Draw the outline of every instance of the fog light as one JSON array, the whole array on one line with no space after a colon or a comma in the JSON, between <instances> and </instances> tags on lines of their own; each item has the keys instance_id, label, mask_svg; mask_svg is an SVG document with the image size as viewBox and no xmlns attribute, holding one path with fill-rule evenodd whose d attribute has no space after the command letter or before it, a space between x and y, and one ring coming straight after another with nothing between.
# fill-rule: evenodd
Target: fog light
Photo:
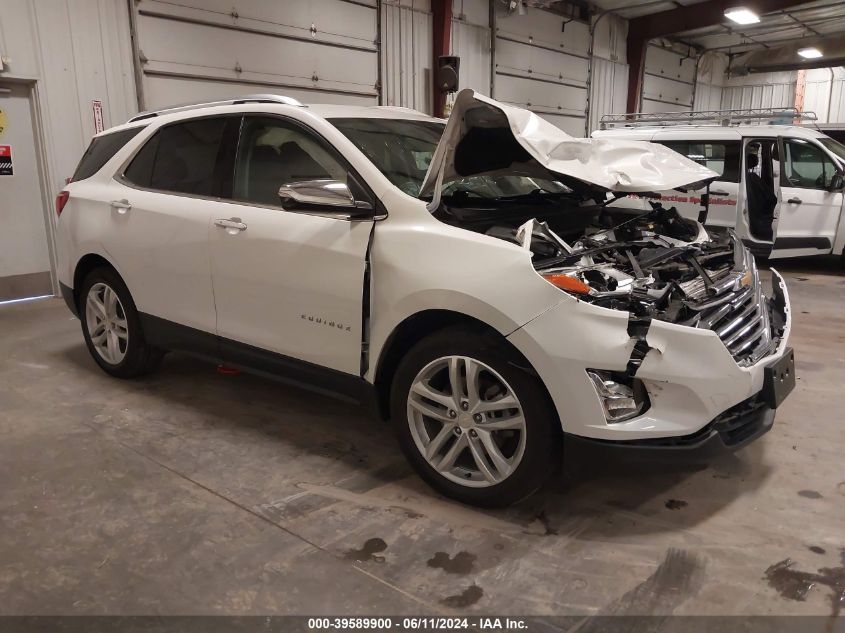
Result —
<instances>
[{"instance_id":1,"label":"fog light","mask_svg":"<svg viewBox=\"0 0 845 633\"><path fill-rule=\"evenodd\" d=\"M613 423L624 421L637 416L644 412L648 405L647 391L641 381L618 373L599 370L589 369L587 373L592 382L602 404L607 421Z\"/></svg>"}]
</instances>

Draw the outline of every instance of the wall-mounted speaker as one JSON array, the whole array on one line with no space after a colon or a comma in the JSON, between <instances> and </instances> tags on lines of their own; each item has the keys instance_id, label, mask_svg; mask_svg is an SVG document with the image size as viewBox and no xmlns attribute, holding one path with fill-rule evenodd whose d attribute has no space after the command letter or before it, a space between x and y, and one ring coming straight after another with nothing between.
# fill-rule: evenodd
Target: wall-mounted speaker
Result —
<instances>
[{"instance_id":1,"label":"wall-mounted speaker","mask_svg":"<svg viewBox=\"0 0 845 633\"><path fill-rule=\"evenodd\" d=\"M449 93L457 91L459 82L459 72L460 58L457 56L440 56L438 59L438 65L436 73L437 86L441 93Z\"/></svg>"}]
</instances>

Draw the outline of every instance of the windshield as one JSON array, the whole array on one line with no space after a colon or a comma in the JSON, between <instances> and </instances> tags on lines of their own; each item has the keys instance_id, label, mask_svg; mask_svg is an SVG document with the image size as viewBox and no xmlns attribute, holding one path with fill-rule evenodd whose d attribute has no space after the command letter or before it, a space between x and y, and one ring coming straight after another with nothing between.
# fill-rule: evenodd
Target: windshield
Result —
<instances>
[{"instance_id":1,"label":"windshield","mask_svg":"<svg viewBox=\"0 0 845 633\"><path fill-rule=\"evenodd\" d=\"M438 122L371 118L345 118L329 120L337 128L364 153L371 162L397 187L409 195L417 196L438 142L442 133L444 125Z\"/></svg>"},{"instance_id":2,"label":"windshield","mask_svg":"<svg viewBox=\"0 0 845 633\"><path fill-rule=\"evenodd\" d=\"M823 137L818 139L825 147L839 158L841 162L845 163L845 145L829 137Z\"/></svg>"},{"instance_id":3,"label":"windshield","mask_svg":"<svg viewBox=\"0 0 845 633\"><path fill-rule=\"evenodd\" d=\"M393 184L407 194L414 196L418 195L436 147L445 126L440 122L408 120L369 118L336 118L329 121L360 149ZM560 182L533 177L517 176L473 176L444 183L442 193L443 197L494 199L523 196L536 192L567 193L571 190Z\"/></svg>"}]
</instances>

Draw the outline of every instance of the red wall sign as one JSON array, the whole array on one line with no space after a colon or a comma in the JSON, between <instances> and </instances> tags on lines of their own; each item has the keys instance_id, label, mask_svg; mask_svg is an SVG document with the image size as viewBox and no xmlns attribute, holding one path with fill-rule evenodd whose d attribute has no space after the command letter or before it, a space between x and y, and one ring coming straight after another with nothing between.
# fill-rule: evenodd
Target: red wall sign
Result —
<instances>
[{"instance_id":1,"label":"red wall sign","mask_svg":"<svg viewBox=\"0 0 845 633\"><path fill-rule=\"evenodd\" d=\"M11 146L7 145L0 145L0 176L9 176L13 175L13 170Z\"/></svg>"}]
</instances>

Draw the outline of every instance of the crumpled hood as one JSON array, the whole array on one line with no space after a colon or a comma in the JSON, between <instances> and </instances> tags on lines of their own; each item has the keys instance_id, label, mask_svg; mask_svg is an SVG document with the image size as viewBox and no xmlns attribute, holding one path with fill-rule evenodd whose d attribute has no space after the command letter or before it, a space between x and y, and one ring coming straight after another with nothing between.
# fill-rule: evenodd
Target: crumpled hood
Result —
<instances>
[{"instance_id":1,"label":"crumpled hood","mask_svg":"<svg viewBox=\"0 0 845 633\"><path fill-rule=\"evenodd\" d=\"M718 174L657 143L603 138L593 139L572 137L537 115L525 109L506 105L465 89L457 95L452 112L434 154L420 192L421 197L436 195L440 184L462 177L481 175L516 175L560 179L568 185L595 190L623 192L654 192L676 189L716 178Z\"/></svg>"}]
</instances>

